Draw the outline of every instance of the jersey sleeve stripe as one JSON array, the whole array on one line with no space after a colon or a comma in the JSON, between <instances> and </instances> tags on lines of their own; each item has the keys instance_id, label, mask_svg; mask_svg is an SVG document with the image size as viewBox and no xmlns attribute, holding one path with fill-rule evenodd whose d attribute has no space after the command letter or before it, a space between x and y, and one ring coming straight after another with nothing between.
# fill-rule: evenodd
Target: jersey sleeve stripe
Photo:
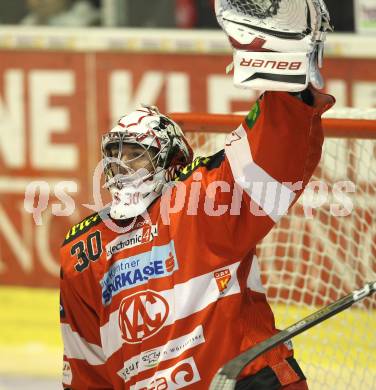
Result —
<instances>
[{"instance_id":1,"label":"jersey sleeve stripe","mask_svg":"<svg viewBox=\"0 0 376 390\"><path fill-rule=\"evenodd\" d=\"M266 293L266 290L262 284L260 268L257 256L255 254L253 257L250 271L248 275L247 282L247 287L253 291L264 294Z\"/></svg>"},{"instance_id":2,"label":"jersey sleeve stripe","mask_svg":"<svg viewBox=\"0 0 376 390\"><path fill-rule=\"evenodd\" d=\"M76 332L72 330L69 324L61 324L61 330L64 343L64 352L67 358L72 359L86 360L90 365L101 365L105 363L106 359L100 346L93 344L88 342L84 339Z\"/></svg>"},{"instance_id":3,"label":"jersey sleeve stripe","mask_svg":"<svg viewBox=\"0 0 376 390\"><path fill-rule=\"evenodd\" d=\"M294 192L287 187L276 180L271 176L261 167L254 162L248 140L247 133L242 124L239 128L228 136L226 141L225 152L228 159L235 182L248 194L253 201L257 203L274 222L278 222L281 217L285 215L296 196Z\"/></svg>"}]
</instances>

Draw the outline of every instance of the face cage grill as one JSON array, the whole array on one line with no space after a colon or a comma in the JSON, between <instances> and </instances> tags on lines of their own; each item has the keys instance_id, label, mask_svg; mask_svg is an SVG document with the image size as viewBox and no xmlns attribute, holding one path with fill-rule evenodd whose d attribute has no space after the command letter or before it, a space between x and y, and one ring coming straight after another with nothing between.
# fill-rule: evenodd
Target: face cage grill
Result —
<instances>
[{"instance_id":1,"label":"face cage grill","mask_svg":"<svg viewBox=\"0 0 376 390\"><path fill-rule=\"evenodd\" d=\"M105 184L111 183L113 178L120 172L120 168L123 163L126 167L127 163L121 162L121 158L124 144L131 144L139 146L143 148L145 152L135 159L128 160L128 162L133 161L142 156L146 153L149 157L153 166L153 170L148 177L154 176L155 175L165 168L166 162L166 157L162 162L162 155L169 144L167 143L159 150L153 158L150 156L149 152L151 148L158 149L149 145L145 145L136 140L138 135L125 134L121 132L115 132L102 136L102 156L104 164ZM108 151L106 149L112 145L117 145L119 150L117 157L111 157L118 160L118 172L113 172L111 166L113 163L110 156L107 155ZM111 137L111 139L107 138ZM132 169L128 170L132 171Z\"/></svg>"},{"instance_id":2,"label":"face cage grill","mask_svg":"<svg viewBox=\"0 0 376 390\"><path fill-rule=\"evenodd\" d=\"M265 19L277 15L280 5L281 0L228 0L228 9L236 10L239 13L245 16L249 16L254 17L260 19Z\"/></svg>"}]
</instances>

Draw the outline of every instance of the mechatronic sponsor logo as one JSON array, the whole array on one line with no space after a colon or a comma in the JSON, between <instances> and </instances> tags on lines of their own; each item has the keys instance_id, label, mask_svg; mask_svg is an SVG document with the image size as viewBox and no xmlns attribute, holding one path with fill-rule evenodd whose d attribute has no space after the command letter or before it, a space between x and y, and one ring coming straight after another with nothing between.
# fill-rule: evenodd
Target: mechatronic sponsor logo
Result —
<instances>
[{"instance_id":1,"label":"mechatronic sponsor logo","mask_svg":"<svg viewBox=\"0 0 376 390\"><path fill-rule=\"evenodd\" d=\"M138 355L133 357L125 362L123 368L117 373L126 382L139 373L155 367L161 362L176 358L178 357L186 351L199 345L205 342L202 325L198 325L193 331L178 338L171 340L164 345L147 351L145 351Z\"/></svg>"},{"instance_id":2,"label":"mechatronic sponsor logo","mask_svg":"<svg viewBox=\"0 0 376 390\"><path fill-rule=\"evenodd\" d=\"M100 282L102 289L102 301L104 305L110 304L113 297L122 291L141 285L146 284L149 279L153 279L169 276L178 269L178 265L173 240L167 244L162 246L154 246L151 251L147 252L120 260L113 264L105 274Z\"/></svg>"},{"instance_id":3,"label":"mechatronic sponsor logo","mask_svg":"<svg viewBox=\"0 0 376 390\"><path fill-rule=\"evenodd\" d=\"M126 343L132 343L130 344L140 343L144 340L153 336L162 329L167 319L169 312L169 306L165 298L159 294L150 290L139 292L125 298L121 302L119 310L119 326L121 331L122 337Z\"/></svg>"},{"instance_id":4,"label":"mechatronic sponsor logo","mask_svg":"<svg viewBox=\"0 0 376 390\"><path fill-rule=\"evenodd\" d=\"M146 390L163 389L174 390L186 387L198 382L201 378L194 360L193 357L191 357L177 363L177 364L165 370L157 371L152 378L141 381L130 387L130 390Z\"/></svg>"},{"instance_id":5,"label":"mechatronic sponsor logo","mask_svg":"<svg viewBox=\"0 0 376 390\"><path fill-rule=\"evenodd\" d=\"M127 249L141 245L152 241L154 237L158 235L158 230L157 225L144 225L142 228L134 230L129 233L119 236L115 239L106 245L106 249L107 259L111 259L113 255Z\"/></svg>"}]
</instances>

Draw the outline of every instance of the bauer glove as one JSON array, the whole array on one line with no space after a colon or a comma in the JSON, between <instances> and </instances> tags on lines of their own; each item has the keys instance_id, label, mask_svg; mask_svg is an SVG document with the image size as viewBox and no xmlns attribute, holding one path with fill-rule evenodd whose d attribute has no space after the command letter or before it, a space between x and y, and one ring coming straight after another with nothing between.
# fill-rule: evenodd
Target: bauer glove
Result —
<instances>
[{"instance_id":1,"label":"bauer glove","mask_svg":"<svg viewBox=\"0 0 376 390\"><path fill-rule=\"evenodd\" d=\"M310 82L317 88L322 88L324 83L319 69L322 65L324 43L327 32L332 30L330 23L330 16L323 0L215 0L215 9L218 22L227 35L233 49L234 84L239 87L252 89L296 92L304 90Z\"/></svg>"}]
</instances>

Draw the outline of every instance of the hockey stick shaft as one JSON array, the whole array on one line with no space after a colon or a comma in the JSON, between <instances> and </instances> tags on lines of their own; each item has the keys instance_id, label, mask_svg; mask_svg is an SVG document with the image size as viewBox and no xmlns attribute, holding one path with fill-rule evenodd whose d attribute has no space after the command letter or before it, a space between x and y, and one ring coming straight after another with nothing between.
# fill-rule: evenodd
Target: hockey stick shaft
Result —
<instances>
[{"instance_id":1,"label":"hockey stick shaft","mask_svg":"<svg viewBox=\"0 0 376 390\"><path fill-rule=\"evenodd\" d=\"M350 307L355 303L373 294L376 290L376 282L365 284L362 289L354 291L346 296L313 313L305 318L281 331L270 338L254 346L231 360L222 367L214 377L210 386L210 390L227 390L234 389L236 383L236 379L245 366L262 354L282 343L298 335L303 332Z\"/></svg>"}]
</instances>

